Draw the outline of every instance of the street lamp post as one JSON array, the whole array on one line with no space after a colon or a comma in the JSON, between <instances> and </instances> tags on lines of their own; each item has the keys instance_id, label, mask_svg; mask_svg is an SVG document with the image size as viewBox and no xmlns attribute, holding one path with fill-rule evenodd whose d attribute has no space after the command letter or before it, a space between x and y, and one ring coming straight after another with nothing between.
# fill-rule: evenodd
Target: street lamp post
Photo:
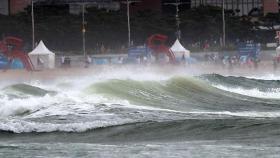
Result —
<instances>
[{"instance_id":1,"label":"street lamp post","mask_svg":"<svg viewBox=\"0 0 280 158\"><path fill-rule=\"evenodd\" d=\"M131 32L130 27L130 3L132 3L128 0L127 0L126 4L127 2L127 14L128 28L128 47L130 47L131 41L131 34L130 30Z\"/></svg>"},{"instance_id":2,"label":"street lamp post","mask_svg":"<svg viewBox=\"0 0 280 158\"><path fill-rule=\"evenodd\" d=\"M83 2L82 7L82 30L83 44L83 52L85 60L86 63L86 46L85 41L86 43L85 39L85 35L86 31L85 26L85 5Z\"/></svg>"},{"instance_id":3,"label":"street lamp post","mask_svg":"<svg viewBox=\"0 0 280 158\"><path fill-rule=\"evenodd\" d=\"M177 36L180 41L181 37L180 24L179 11L179 7L180 3L178 3L178 0L176 0L176 17L177 31Z\"/></svg>"},{"instance_id":4,"label":"street lamp post","mask_svg":"<svg viewBox=\"0 0 280 158\"><path fill-rule=\"evenodd\" d=\"M35 32L34 17L34 1L32 0L31 3L31 10L32 24L32 49L36 48L35 47Z\"/></svg>"},{"instance_id":5,"label":"street lamp post","mask_svg":"<svg viewBox=\"0 0 280 158\"><path fill-rule=\"evenodd\" d=\"M127 18L128 32L128 47L130 47L131 43L131 34L130 19L130 4L133 3L142 2L140 1L136 1L126 0L126 2L122 2L122 3L126 3L127 7Z\"/></svg>"},{"instance_id":6,"label":"street lamp post","mask_svg":"<svg viewBox=\"0 0 280 158\"><path fill-rule=\"evenodd\" d=\"M180 0L176 0L176 2L172 3L163 3L166 5L172 5L176 6L176 15L175 16L176 20L177 32L177 37L180 41L181 37L180 24L179 10L179 6L183 4L187 4L187 2L180 2Z\"/></svg>"},{"instance_id":7,"label":"street lamp post","mask_svg":"<svg viewBox=\"0 0 280 158\"><path fill-rule=\"evenodd\" d=\"M223 0L222 3L222 14L223 28L223 37L222 42L224 48L226 44L225 45L226 41L226 32L225 17L225 1Z\"/></svg>"}]
</instances>

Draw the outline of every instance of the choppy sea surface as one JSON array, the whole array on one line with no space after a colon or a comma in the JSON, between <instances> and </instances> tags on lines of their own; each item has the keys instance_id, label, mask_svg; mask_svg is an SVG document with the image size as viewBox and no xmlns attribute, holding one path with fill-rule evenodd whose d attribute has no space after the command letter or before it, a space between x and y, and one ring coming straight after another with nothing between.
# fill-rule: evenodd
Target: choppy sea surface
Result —
<instances>
[{"instance_id":1,"label":"choppy sea surface","mask_svg":"<svg viewBox=\"0 0 280 158\"><path fill-rule=\"evenodd\" d=\"M224 76L216 74L191 75L184 72L169 74L135 70L115 70L97 74L89 74L88 76L72 78L62 78L50 81L44 81L33 80L26 82L0 81L0 157L109 157L137 157L209 157L279 157L280 153L280 77L271 75L263 76Z\"/></svg>"}]
</instances>

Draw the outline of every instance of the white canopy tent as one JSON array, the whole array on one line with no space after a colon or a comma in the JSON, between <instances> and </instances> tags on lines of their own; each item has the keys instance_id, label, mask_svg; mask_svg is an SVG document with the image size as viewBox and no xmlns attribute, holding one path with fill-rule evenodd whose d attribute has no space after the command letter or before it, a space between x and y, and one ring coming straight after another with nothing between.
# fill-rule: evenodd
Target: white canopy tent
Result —
<instances>
[{"instance_id":1,"label":"white canopy tent","mask_svg":"<svg viewBox=\"0 0 280 158\"><path fill-rule=\"evenodd\" d=\"M48 49L42 41L40 41L40 42L35 49L28 54L31 60L35 70L44 69L51 69L55 68L55 54Z\"/></svg>"},{"instance_id":2,"label":"white canopy tent","mask_svg":"<svg viewBox=\"0 0 280 158\"><path fill-rule=\"evenodd\" d=\"M185 58L189 58L190 56L190 51L184 48L181 44L178 39L177 39L173 45L170 49L170 51L174 53L176 59L181 59L183 56L183 54Z\"/></svg>"}]
</instances>

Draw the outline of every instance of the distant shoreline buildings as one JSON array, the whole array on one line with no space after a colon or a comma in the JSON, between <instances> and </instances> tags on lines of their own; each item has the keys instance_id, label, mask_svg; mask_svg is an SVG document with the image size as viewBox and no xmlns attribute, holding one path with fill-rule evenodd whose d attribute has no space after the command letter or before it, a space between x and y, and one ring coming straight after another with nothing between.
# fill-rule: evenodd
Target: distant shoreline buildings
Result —
<instances>
[{"instance_id":1,"label":"distant shoreline buildings","mask_svg":"<svg viewBox=\"0 0 280 158\"><path fill-rule=\"evenodd\" d=\"M279 5L278 0L224 0L225 8L227 10L232 10L235 14L240 16L249 14L255 10L260 10L265 15L268 13L279 13ZM222 7L223 3L222 4L222 0L191 0L191 8L193 8L197 7L201 5L206 5Z\"/></svg>"},{"instance_id":2,"label":"distant shoreline buildings","mask_svg":"<svg viewBox=\"0 0 280 158\"><path fill-rule=\"evenodd\" d=\"M236 15L240 16L249 14L255 11L258 11L265 15L268 13L279 13L279 4L278 0L225 0L225 9L232 11ZM75 14L80 13L81 8L78 4L86 3L90 6L94 6L100 9L114 10L115 11L122 9L126 9L126 4L121 2L126 2L126 0L35 0L33 1L39 4L50 5L56 5L65 4L69 5L69 12ZM172 6L167 4L176 3L176 0L138 0L142 2L132 3L131 6L131 10L135 12L142 10L155 10L163 12L168 12ZM24 9L30 5L32 0L0 0L0 14L7 15L12 15L24 11ZM182 10L199 7L199 6L204 5L222 7L222 0L177 0L180 4L180 10ZM172 8L175 9L175 7Z\"/></svg>"},{"instance_id":3,"label":"distant shoreline buildings","mask_svg":"<svg viewBox=\"0 0 280 158\"><path fill-rule=\"evenodd\" d=\"M0 14L7 15L11 15L15 14L19 12L22 12L27 6L31 4L31 0L1 0L0 3Z\"/></svg>"}]
</instances>

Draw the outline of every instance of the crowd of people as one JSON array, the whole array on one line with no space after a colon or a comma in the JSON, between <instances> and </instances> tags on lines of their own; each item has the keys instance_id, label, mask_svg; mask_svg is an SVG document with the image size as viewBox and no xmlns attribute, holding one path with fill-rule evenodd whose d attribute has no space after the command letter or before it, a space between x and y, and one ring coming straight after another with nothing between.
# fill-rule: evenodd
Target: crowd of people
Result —
<instances>
[{"instance_id":1,"label":"crowd of people","mask_svg":"<svg viewBox=\"0 0 280 158\"><path fill-rule=\"evenodd\" d=\"M260 59L256 56L250 56L228 55L221 55L215 54L211 53L213 54L205 54L204 56L204 60L208 63L218 64L222 66L224 68L233 69L234 67L251 68L258 68L258 64L260 63Z\"/></svg>"}]
</instances>

